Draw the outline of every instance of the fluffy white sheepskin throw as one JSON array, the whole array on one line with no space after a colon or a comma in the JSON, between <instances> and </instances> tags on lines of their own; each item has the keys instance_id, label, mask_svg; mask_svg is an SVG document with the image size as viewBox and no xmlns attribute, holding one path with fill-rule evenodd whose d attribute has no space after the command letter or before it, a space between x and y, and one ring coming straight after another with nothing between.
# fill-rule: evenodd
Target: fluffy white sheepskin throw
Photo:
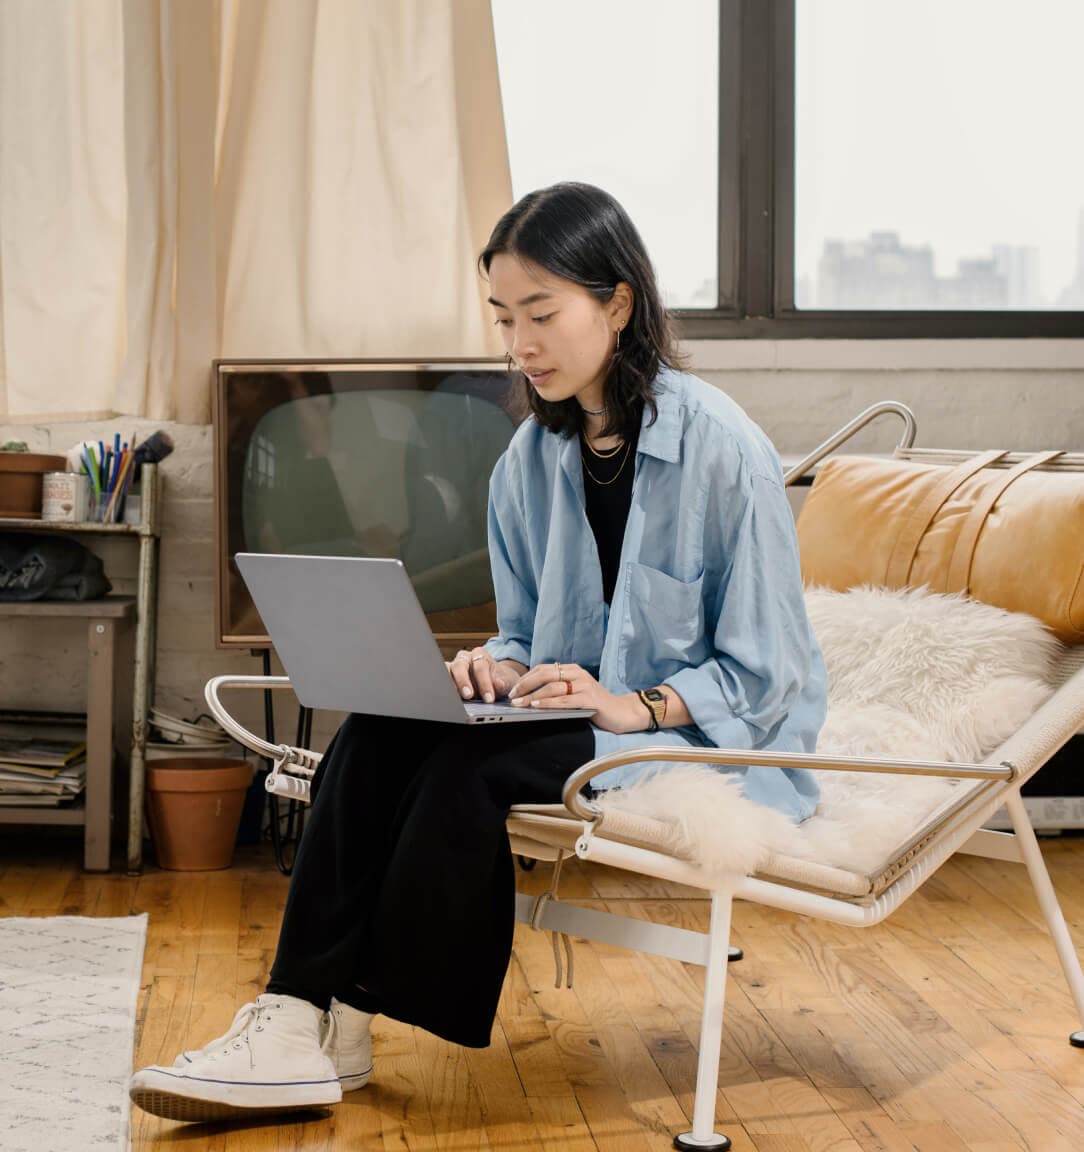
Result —
<instances>
[{"instance_id":1,"label":"fluffy white sheepskin throw","mask_svg":"<svg viewBox=\"0 0 1084 1152\"><path fill-rule=\"evenodd\" d=\"M1025 614L1010 613L958 595L937 595L918 590L861 588L842 593L812 588L805 594L810 619L826 658L830 704L817 751L827 754L961 761L981 760L1017 729L1051 694L1050 673L1061 646L1039 621ZM743 799L738 780L698 765L673 765L632 786L600 795L600 805L649 814L672 825L671 851L699 862L711 874L755 871L777 852L861 872L877 869L893 846L951 796L955 784L941 779L818 771L821 798L815 815L797 828L782 816Z\"/></svg>"}]
</instances>

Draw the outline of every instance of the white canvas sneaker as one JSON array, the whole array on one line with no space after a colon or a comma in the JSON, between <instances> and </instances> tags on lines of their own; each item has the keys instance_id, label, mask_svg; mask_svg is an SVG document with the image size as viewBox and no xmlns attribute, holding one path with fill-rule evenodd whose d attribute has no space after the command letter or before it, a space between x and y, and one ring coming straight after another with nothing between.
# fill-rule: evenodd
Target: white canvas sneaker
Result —
<instances>
[{"instance_id":1,"label":"white canvas sneaker","mask_svg":"<svg viewBox=\"0 0 1084 1152\"><path fill-rule=\"evenodd\" d=\"M356 1009L333 998L329 1010L324 1019L323 1050L335 1066L343 1093L362 1088L369 1080L372 1070L372 1047L370 1030L373 1015Z\"/></svg>"},{"instance_id":2,"label":"white canvas sneaker","mask_svg":"<svg viewBox=\"0 0 1084 1152\"><path fill-rule=\"evenodd\" d=\"M251 1016L258 1008L257 1003L250 1003L241 1007L237 1012L230 1026L223 1035L212 1040L201 1048L183 1051L173 1060L173 1067L183 1067L191 1063L200 1056L208 1054L228 1043L240 1034L248 1025Z\"/></svg>"},{"instance_id":3,"label":"white canvas sneaker","mask_svg":"<svg viewBox=\"0 0 1084 1152\"><path fill-rule=\"evenodd\" d=\"M373 1014L363 1012L332 997L330 1011L322 1017L320 1030L323 1050L335 1066L343 1092L349 1092L365 1086L371 1076L372 1066L371 1025ZM248 1004L240 1008L226 1033L199 1049L187 1050L179 1054L172 1063L174 1067L182 1068L203 1056L229 1043L246 1027L251 1014L256 1008L256 1004Z\"/></svg>"},{"instance_id":4,"label":"white canvas sneaker","mask_svg":"<svg viewBox=\"0 0 1084 1152\"><path fill-rule=\"evenodd\" d=\"M320 1009L304 1000L282 995L264 994L238 1012L229 1031L205 1048L182 1053L172 1066L150 1066L134 1073L128 1089L132 1101L147 1112L170 1119L199 1121L325 1106L341 1101L342 1093L336 1068L321 1047L321 1028L324 1016Z\"/></svg>"}]
</instances>

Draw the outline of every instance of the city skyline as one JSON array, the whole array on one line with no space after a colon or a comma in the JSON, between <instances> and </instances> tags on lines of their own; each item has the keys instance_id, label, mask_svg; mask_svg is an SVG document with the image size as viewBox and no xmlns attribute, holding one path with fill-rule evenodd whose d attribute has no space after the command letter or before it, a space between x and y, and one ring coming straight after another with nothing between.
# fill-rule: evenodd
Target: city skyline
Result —
<instances>
[{"instance_id":1,"label":"city skyline","mask_svg":"<svg viewBox=\"0 0 1084 1152\"><path fill-rule=\"evenodd\" d=\"M866 308L1084 310L1084 205L1078 212L1076 263L1068 281L1048 297L1042 290L1041 251L1037 246L993 242L987 250L959 257L949 274L938 273L937 251L929 243L906 244L897 230L878 229L861 238L826 238L819 258L815 280L808 273L796 277L795 296L797 306L805 309Z\"/></svg>"},{"instance_id":2,"label":"city skyline","mask_svg":"<svg viewBox=\"0 0 1084 1152\"><path fill-rule=\"evenodd\" d=\"M1017 0L913 0L905 3L863 0L798 0L796 11L796 85L795 249L797 275L815 277L826 239L864 237L881 230L897 231L907 245L930 245L939 277L949 278L962 260L991 257L994 244L1039 249L1042 296L1053 303L1073 281L1078 263L1079 212L1084 199L1084 150L1071 143L1079 137L1079 110L1084 104L1084 80L1079 65L1079 45L1084 42L1084 5L1077 0L1034 0L1023 10Z\"/></svg>"},{"instance_id":3,"label":"city skyline","mask_svg":"<svg viewBox=\"0 0 1084 1152\"><path fill-rule=\"evenodd\" d=\"M906 3L835 0L830 4L799 0L796 7L795 276L815 280L825 240L895 231L906 246L930 245L937 277L948 278L961 260L994 258L994 245L1038 250L1039 293L1053 306L1075 281L1080 246L1074 242L1084 190L1084 150L1072 146L1084 93L1078 46L1084 42L1084 4L1071 0L1032 0L1024 20L1016 0L913 0ZM615 194L635 221L656 264L666 300L676 308L714 305L718 246L718 0L688 0L663 8L654 0L549 0L542 20L536 7L513 0L492 0L514 198L563 178L592 182Z\"/></svg>"}]
</instances>

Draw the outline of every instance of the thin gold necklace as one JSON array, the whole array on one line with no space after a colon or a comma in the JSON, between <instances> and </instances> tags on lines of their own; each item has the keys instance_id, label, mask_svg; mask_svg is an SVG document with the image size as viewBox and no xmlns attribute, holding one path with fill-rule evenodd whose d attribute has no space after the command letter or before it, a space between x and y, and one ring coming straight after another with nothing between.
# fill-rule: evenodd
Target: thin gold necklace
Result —
<instances>
[{"instance_id":1,"label":"thin gold necklace","mask_svg":"<svg viewBox=\"0 0 1084 1152\"><path fill-rule=\"evenodd\" d=\"M588 436L584 432L583 440L593 455L600 459L609 459L617 455L625 445L623 441L618 443L612 450L601 452L594 448Z\"/></svg>"},{"instance_id":2,"label":"thin gold necklace","mask_svg":"<svg viewBox=\"0 0 1084 1152\"><path fill-rule=\"evenodd\" d=\"M625 444L625 455L616 473L611 479L604 481L599 480L590 470L587 465L587 459L581 454L581 458L585 472L596 485L603 486L613 485L620 476L627 462L631 448L631 440Z\"/></svg>"}]
</instances>

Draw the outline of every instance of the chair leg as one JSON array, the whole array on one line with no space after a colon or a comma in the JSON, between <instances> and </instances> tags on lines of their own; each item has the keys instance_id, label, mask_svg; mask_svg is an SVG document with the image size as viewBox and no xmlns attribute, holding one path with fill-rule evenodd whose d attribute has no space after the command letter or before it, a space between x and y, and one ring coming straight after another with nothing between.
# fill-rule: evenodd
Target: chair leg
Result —
<instances>
[{"instance_id":1,"label":"chair leg","mask_svg":"<svg viewBox=\"0 0 1084 1152\"><path fill-rule=\"evenodd\" d=\"M715 1103L718 1082L732 903L732 893L728 890L719 890L712 893L711 917L699 1046L698 1067L692 1131L674 1137L673 1146L681 1152L697 1150L712 1152L727 1152L731 1147L731 1139L714 1131Z\"/></svg>"},{"instance_id":2,"label":"chair leg","mask_svg":"<svg viewBox=\"0 0 1084 1152\"><path fill-rule=\"evenodd\" d=\"M1070 1034L1070 1044L1084 1049L1084 974L1048 873L1024 803L1017 789L1006 799L1006 806L1012 820L1017 840L1043 915L1050 932L1083 1029Z\"/></svg>"}]
</instances>

